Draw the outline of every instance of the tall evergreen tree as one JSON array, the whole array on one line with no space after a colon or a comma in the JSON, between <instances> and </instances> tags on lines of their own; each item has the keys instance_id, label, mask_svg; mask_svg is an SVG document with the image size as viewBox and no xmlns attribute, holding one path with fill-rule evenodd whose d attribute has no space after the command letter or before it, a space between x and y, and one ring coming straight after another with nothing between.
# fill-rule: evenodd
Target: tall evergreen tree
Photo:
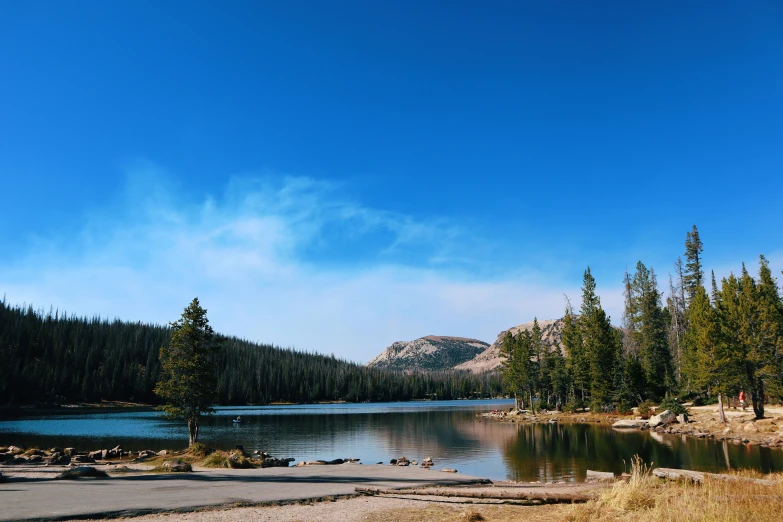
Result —
<instances>
[{"instance_id":1,"label":"tall evergreen tree","mask_svg":"<svg viewBox=\"0 0 783 522\"><path fill-rule=\"evenodd\" d=\"M217 400L217 385L215 377L213 355L216 350L213 331L206 316L206 310L200 306L196 297L185 309L180 319L170 324L172 330L171 341L168 346L161 347L160 354L162 370L155 392L165 401L161 409L169 416L186 420L188 428L190 446L198 441L201 416L212 412L212 406Z\"/></svg>"},{"instance_id":2,"label":"tall evergreen tree","mask_svg":"<svg viewBox=\"0 0 783 522\"><path fill-rule=\"evenodd\" d=\"M705 289L701 286L695 294L687 313L688 327L684 337L685 354L684 369L691 389L704 393L717 394L719 398L721 420L725 422L722 404L722 397L735 389L743 368L741 358L726 335L727 331L723 326L723 314L721 305L716 303L717 311L712 305Z\"/></svg>"},{"instance_id":3,"label":"tall evergreen tree","mask_svg":"<svg viewBox=\"0 0 783 522\"><path fill-rule=\"evenodd\" d=\"M580 318L574 314L570 301L566 308L562 336L562 342L566 352L566 368L571 386L570 394L574 402L584 406L591 386L591 378L590 363L584 348L581 329L579 324Z\"/></svg>"},{"instance_id":4,"label":"tall evergreen tree","mask_svg":"<svg viewBox=\"0 0 783 522\"><path fill-rule=\"evenodd\" d=\"M610 407L612 400L612 388L615 382L616 371L618 365L617 356L620 351L618 345L619 340L612 328L609 318L601 307L600 300L595 291L597 287L589 267L585 271L583 280L581 313L579 321L584 352L589 363L590 373L590 396L592 409L597 412Z\"/></svg>"},{"instance_id":5,"label":"tall evergreen tree","mask_svg":"<svg viewBox=\"0 0 783 522\"><path fill-rule=\"evenodd\" d=\"M668 345L666 323L661 304L661 295L658 290L654 270L648 270L640 261L637 265L637 271L634 283L638 290L637 320L638 330L634 333L638 336L639 354L647 385L647 397L661 399L673 382L671 356Z\"/></svg>"},{"instance_id":6,"label":"tall evergreen tree","mask_svg":"<svg viewBox=\"0 0 783 522\"><path fill-rule=\"evenodd\" d=\"M521 395L521 403L523 409L525 401L532 399L533 377L533 343L531 331L524 330L515 335L508 331L505 335L501 349L501 353L505 358L501 367L501 374L507 389L515 396L515 406L519 408Z\"/></svg>"},{"instance_id":7,"label":"tall evergreen tree","mask_svg":"<svg viewBox=\"0 0 783 522\"><path fill-rule=\"evenodd\" d=\"M683 276L683 285L685 293L687 297L687 302L690 303L697 292L699 287L703 286L703 265L701 255L703 251L703 246L696 225L693 225L692 231L686 233L685 249L686 247L685 256L686 261L685 268L685 272Z\"/></svg>"},{"instance_id":8,"label":"tall evergreen tree","mask_svg":"<svg viewBox=\"0 0 783 522\"><path fill-rule=\"evenodd\" d=\"M685 330L685 303L682 291L682 267L681 260L678 258L675 268L678 277L676 286L672 276L669 277L669 293L667 297L667 305L668 337L669 349L672 357L673 369L675 376L675 380L679 383L682 379L682 340Z\"/></svg>"},{"instance_id":9,"label":"tall evergreen tree","mask_svg":"<svg viewBox=\"0 0 783 522\"><path fill-rule=\"evenodd\" d=\"M760 261L759 284L752 278L743 263L740 279L732 275L724 280L720 294L723 312L724 333L730 345L744 363L744 384L749 390L754 413L761 419L764 415L764 404L767 393L767 385L771 384L773 389L778 386L781 378L781 349L783 333L783 321L781 300L776 282L771 275L766 259L762 257Z\"/></svg>"}]
</instances>

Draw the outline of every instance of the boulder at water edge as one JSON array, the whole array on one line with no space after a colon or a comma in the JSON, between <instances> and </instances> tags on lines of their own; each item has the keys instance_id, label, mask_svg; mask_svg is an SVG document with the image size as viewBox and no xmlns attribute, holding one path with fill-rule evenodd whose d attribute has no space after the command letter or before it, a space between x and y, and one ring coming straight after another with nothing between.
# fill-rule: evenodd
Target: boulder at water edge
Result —
<instances>
[{"instance_id":1,"label":"boulder at water edge","mask_svg":"<svg viewBox=\"0 0 783 522\"><path fill-rule=\"evenodd\" d=\"M616 429L643 429L648 427L648 421L640 419L623 419L625 420L620 420L614 423L612 427Z\"/></svg>"},{"instance_id":2,"label":"boulder at water edge","mask_svg":"<svg viewBox=\"0 0 783 522\"><path fill-rule=\"evenodd\" d=\"M665 410L659 414L651 417L649 421L649 427L656 427L666 425L674 421L676 418L675 414L670 410Z\"/></svg>"}]
</instances>

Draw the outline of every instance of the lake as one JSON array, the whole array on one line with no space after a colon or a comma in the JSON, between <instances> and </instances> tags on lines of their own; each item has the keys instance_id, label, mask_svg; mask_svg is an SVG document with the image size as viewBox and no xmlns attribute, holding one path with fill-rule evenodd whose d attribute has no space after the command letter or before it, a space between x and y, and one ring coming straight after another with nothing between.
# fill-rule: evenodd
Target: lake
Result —
<instances>
[{"instance_id":1,"label":"lake","mask_svg":"<svg viewBox=\"0 0 783 522\"><path fill-rule=\"evenodd\" d=\"M366 465L403 456L417 460L432 456L436 469L451 467L464 473L488 478L524 481L549 480L583 481L587 469L621 473L635 454L656 466L712 471L734 468L751 468L766 472L783 470L783 451L647 432L618 432L605 425L585 424L509 424L477 418L475 413L508 408L514 403L509 400L479 400L349 404L221 407L202 423L201 440L209 446L227 449L241 443L248 450L268 451L275 457L292 457L298 460L358 458ZM31 447L73 446L81 450L110 448L119 444L127 450L184 448L187 444L187 430L183 423L166 419L158 412L146 410L93 410L88 413L68 413L52 415L32 415L0 422L0 445L19 444ZM238 415L243 416L241 425L231 422Z\"/></svg>"}]
</instances>

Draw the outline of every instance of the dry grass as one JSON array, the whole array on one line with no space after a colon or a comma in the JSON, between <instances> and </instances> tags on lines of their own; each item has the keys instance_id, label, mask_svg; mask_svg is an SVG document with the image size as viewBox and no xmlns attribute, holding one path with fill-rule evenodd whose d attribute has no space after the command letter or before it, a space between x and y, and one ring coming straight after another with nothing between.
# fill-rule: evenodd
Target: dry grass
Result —
<instances>
[{"instance_id":1,"label":"dry grass","mask_svg":"<svg viewBox=\"0 0 783 522\"><path fill-rule=\"evenodd\" d=\"M222 451L216 451L208 456L202 463L203 467L216 468L226 468L245 469L254 467L253 463L238 450L230 453Z\"/></svg>"},{"instance_id":2,"label":"dry grass","mask_svg":"<svg viewBox=\"0 0 783 522\"><path fill-rule=\"evenodd\" d=\"M681 481L675 482L658 479L650 473L650 469L637 458L632 465L630 481L616 483L596 500L580 505L570 507L565 519L572 522L631 520L663 522L738 522L750 520L761 522L780 521L783 510L783 473L765 475L751 471L734 472L734 476L752 478L765 478L774 482L771 487L742 481L705 479L702 485Z\"/></svg>"}]
</instances>

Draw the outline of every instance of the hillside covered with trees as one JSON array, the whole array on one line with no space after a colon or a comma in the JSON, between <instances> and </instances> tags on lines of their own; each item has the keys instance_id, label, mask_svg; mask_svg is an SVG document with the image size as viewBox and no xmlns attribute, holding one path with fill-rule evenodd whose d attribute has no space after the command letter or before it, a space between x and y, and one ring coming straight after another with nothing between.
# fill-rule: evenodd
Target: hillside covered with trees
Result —
<instances>
[{"instance_id":1,"label":"hillside covered with trees","mask_svg":"<svg viewBox=\"0 0 783 522\"><path fill-rule=\"evenodd\" d=\"M578 309L567 305L562 332L562 351L545 343L537 321L532 329L506 334L502 346L503 363L502 372L507 390L529 405L572 410L589 406L595 411L627 411L646 400L659 401L671 397L710 401L736 396L741 389L748 393L756 416L763 417L765 400L783 400L783 301L779 287L764 256L760 256L758 274L754 279L743 263L739 276L732 274L718 284L713 273L707 290L702 258L703 246L695 225L686 236L684 265L679 258L675 264L675 275L671 277L665 306L655 272L639 261L633 274L625 273L625 306L621 329L614 328L602 307L590 269L584 272L581 303Z\"/></svg>"},{"instance_id":2,"label":"hillside covered with trees","mask_svg":"<svg viewBox=\"0 0 783 522\"><path fill-rule=\"evenodd\" d=\"M171 330L165 326L62 315L57 311L41 312L29 307L10 306L4 299L0 304L0 406L37 403L59 403L107 400L155 403L159 400L153 391L160 375L159 350L170 342ZM385 401L435 398L444 399L490 397L500 395L502 388L499 374L474 375L469 372L449 372L403 373L365 367L330 356L306 353L221 335L216 335L217 347L214 363L220 404L260 404L273 402L356 401Z\"/></svg>"}]
</instances>

